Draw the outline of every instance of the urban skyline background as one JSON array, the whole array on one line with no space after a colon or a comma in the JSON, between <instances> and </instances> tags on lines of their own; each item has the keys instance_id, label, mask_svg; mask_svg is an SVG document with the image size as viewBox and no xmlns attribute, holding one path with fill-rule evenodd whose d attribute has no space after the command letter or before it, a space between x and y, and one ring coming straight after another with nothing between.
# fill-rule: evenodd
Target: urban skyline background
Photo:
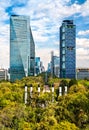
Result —
<instances>
[{"instance_id":1,"label":"urban skyline background","mask_svg":"<svg viewBox=\"0 0 89 130\"><path fill-rule=\"evenodd\" d=\"M58 55L59 57L59 29L63 20L67 19L71 19L74 20L74 24L76 25L76 49L77 67L88 67L89 61L89 8L89 1L87 0L62 0L64 1L58 0L53 1L51 0L45 1L37 0L39 1L33 0L18 0L10 1L12 0L5 1L7 0L1 0L0 3L0 17L1 15L0 24L0 53L1 51L0 60L0 67L4 68L8 68L9 66L9 48L10 44L9 33L10 22L9 24L10 16L11 14L26 15L30 16L30 23L32 31L36 49L36 56L40 56L42 61L44 65L47 69L47 65L51 58L51 51L54 51L55 55Z\"/></svg>"}]
</instances>

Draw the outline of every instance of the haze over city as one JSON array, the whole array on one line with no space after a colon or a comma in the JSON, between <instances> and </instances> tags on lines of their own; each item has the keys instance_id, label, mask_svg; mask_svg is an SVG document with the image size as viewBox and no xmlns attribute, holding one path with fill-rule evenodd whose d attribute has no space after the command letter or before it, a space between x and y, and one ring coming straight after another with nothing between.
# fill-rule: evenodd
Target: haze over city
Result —
<instances>
[{"instance_id":1,"label":"haze over city","mask_svg":"<svg viewBox=\"0 0 89 130\"><path fill-rule=\"evenodd\" d=\"M42 61L44 65L47 69L47 65L51 58L51 51L55 51L54 52L55 55L59 55L59 29L61 25L63 20L67 19L74 20L74 24L76 25L76 53L77 63L77 67L88 67L89 61L89 14L89 1L87 0L62 0L64 1L59 0L51 1L53 0L44 1L46 0L41 1L43 0L18 0L10 1L12 0L5 1L7 0L1 0L0 3L0 17L1 15L0 24L0 67L7 68L9 67L9 50L10 40L9 35L10 25L9 21L11 13L12 14L22 15L26 15L30 16L30 23L32 31L36 49L36 56L40 56Z\"/></svg>"}]
</instances>

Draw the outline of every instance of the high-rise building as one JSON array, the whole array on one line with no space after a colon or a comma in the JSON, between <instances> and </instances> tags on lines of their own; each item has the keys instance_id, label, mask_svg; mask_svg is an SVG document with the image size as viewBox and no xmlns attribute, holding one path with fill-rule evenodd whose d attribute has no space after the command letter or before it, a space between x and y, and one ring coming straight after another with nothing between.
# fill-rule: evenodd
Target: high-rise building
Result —
<instances>
[{"instance_id":1,"label":"high-rise building","mask_svg":"<svg viewBox=\"0 0 89 130\"><path fill-rule=\"evenodd\" d=\"M54 75L57 77L59 77L60 72L59 63L60 65L59 59L61 59L57 56L54 56Z\"/></svg>"},{"instance_id":2,"label":"high-rise building","mask_svg":"<svg viewBox=\"0 0 89 130\"><path fill-rule=\"evenodd\" d=\"M51 73L51 76L54 77L54 76L59 77L60 70L59 69L59 59L61 59L57 56L55 56L53 50L51 53L51 60L49 64L48 62L48 65L47 72Z\"/></svg>"},{"instance_id":3,"label":"high-rise building","mask_svg":"<svg viewBox=\"0 0 89 130\"><path fill-rule=\"evenodd\" d=\"M76 78L76 40L75 42L76 34L76 27L73 23L73 20L64 20L61 27L60 28L60 78Z\"/></svg>"},{"instance_id":4,"label":"high-rise building","mask_svg":"<svg viewBox=\"0 0 89 130\"><path fill-rule=\"evenodd\" d=\"M35 48L34 41L32 35L30 24L30 20L28 16L22 16L16 15L12 15L10 18L10 79L11 81L15 81L17 79L21 79L26 76L34 75L35 53Z\"/></svg>"},{"instance_id":5,"label":"high-rise building","mask_svg":"<svg viewBox=\"0 0 89 130\"><path fill-rule=\"evenodd\" d=\"M35 60L35 75L37 75L45 71L45 69L43 65L43 63L40 59L40 57L36 57Z\"/></svg>"}]
</instances>

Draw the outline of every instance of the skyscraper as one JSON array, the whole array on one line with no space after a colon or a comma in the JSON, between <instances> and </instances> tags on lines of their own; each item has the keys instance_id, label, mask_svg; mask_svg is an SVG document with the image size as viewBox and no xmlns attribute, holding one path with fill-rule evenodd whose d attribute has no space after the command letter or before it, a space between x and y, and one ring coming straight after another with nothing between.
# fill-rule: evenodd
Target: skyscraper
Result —
<instances>
[{"instance_id":1,"label":"skyscraper","mask_svg":"<svg viewBox=\"0 0 89 130\"><path fill-rule=\"evenodd\" d=\"M13 81L17 79L20 79L26 76L34 75L34 71L35 55L35 47L33 39L31 30L30 25L30 20L28 16L22 16L16 15L12 15L10 19L10 80ZM31 67L32 66L34 67Z\"/></svg>"},{"instance_id":2,"label":"skyscraper","mask_svg":"<svg viewBox=\"0 0 89 130\"><path fill-rule=\"evenodd\" d=\"M45 71L45 69L43 65L43 63L40 58L41 57L35 57L35 75L37 75Z\"/></svg>"},{"instance_id":3,"label":"skyscraper","mask_svg":"<svg viewBox=\"0 0 89 130\"><path fill-rule=\"evenodd\" d=\"M60 78L76 78L76 44L75 40L76 36L76 27L73 23L73 20L64 20L61 27L60 28Z\"/></svg>"},{"instance_id":4,"label":"skyscraper","mask_svg":"<svg viewBox=\"0 0 89 130\"><path fill-rule=\"evenodd\" d=\"M51 53L51 62L49 67L51 68L49 69L51 72L51 76L54 77L56 76L59 77L59 59L61 59L57 56L55 56L53 50Z\"/></svg>"}]
</instances>

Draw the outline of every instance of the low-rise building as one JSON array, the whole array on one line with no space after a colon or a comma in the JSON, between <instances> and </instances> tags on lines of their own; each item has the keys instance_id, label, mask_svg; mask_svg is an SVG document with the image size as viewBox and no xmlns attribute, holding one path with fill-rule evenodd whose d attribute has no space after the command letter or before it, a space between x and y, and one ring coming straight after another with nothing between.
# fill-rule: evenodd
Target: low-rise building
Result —
<instances>
[{"instance_id":1,"label":"low-rise building","mask_svg":"<svg viewBox=\"0 0 89 130\"><path fill-rule=\"evenodd\" d=\"M89 68L77 68L77 72L76 75L77 79L89 79Z\"/></svg>"},{"instance_id":2,"label":"low-rise building","mask_svg":"<svg viewBox=\"0 0 89 130\"><path fill-rule=\"evenodd\" d=\"M7 80L7 69L0 69L0 80Z\"/></svg>"}]
</instances>

